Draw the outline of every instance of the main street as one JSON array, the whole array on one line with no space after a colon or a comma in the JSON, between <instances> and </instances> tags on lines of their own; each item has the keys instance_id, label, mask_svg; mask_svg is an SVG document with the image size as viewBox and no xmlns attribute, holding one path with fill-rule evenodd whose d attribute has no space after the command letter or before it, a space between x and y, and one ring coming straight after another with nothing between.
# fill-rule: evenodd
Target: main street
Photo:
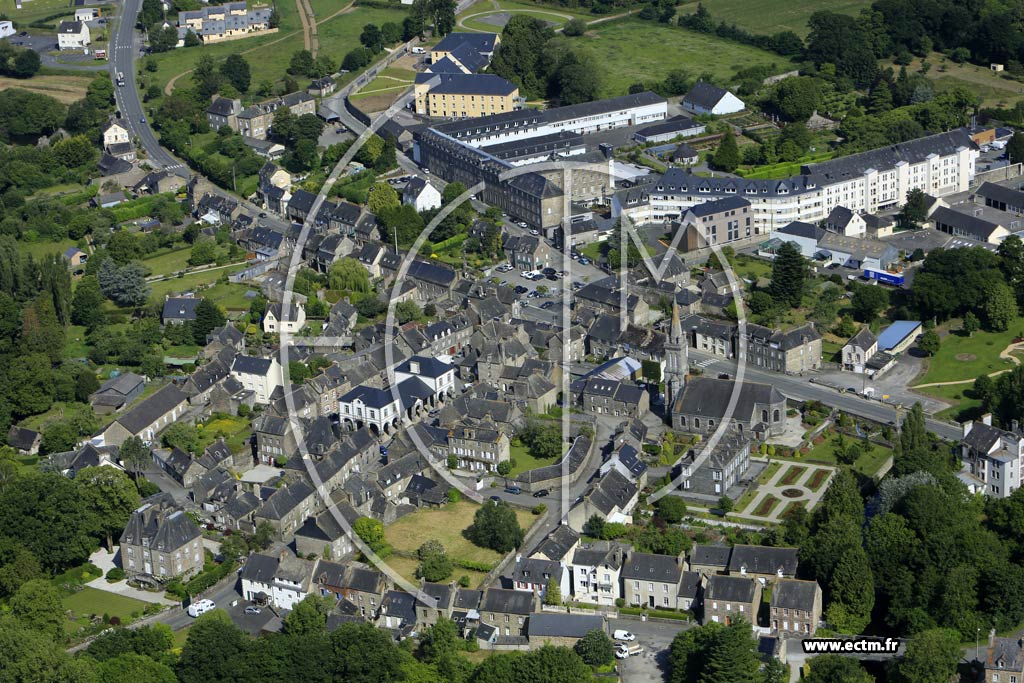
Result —
<instances>
[{"instance_id":1,"label":"main street","mask_svg":"<svg viewBox=\"0 0 1024 683\"><path fill-rule=\"evenodd\" d=\"M148 122L144 117L144 112L136 84L136 71L135 64L140 46L136 42L135 26L142 0L125 0L122 13L115 31L111 31L109 55L111 77L115 84L115 98L117 107L133 138L137 138L152 165L161 167L182 177L188 178L190 174L188 168L160 145ZM124 86L117 86L117 73L124 73Z\"/></svg>"}]
</instances>

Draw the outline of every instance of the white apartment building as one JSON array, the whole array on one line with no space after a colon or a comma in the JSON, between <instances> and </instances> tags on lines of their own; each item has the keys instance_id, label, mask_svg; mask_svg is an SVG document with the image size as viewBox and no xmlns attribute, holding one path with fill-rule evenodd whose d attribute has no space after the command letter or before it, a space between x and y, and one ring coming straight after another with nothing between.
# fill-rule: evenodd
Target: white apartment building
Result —
<instances>
[{"instance_id":1,"label":"white apartment building","mask_svg":"<svg viewBox=\"0 0 1024 683\"><path fill-rule=\"evenodd\" d=\"M1021 485L1021 470L1024 459L1024 437L1021 433L1019 424L1014 420L1010 431L992 426L992 414L984 414L980 421L964 422L962 426L961 457L964 467L961 477L973 492L981 492L990 497L1007 498Z\"/></svg>"},{"instance_id":2,"label":"white apartment building","mask_svg":"<svg viewBox=\"0 0 1024 683\"><path fill-rule=\"evenodd\" d=\"M661 177L617 193L613 200L613 216L627 216L637 223L678 220L691 206L738 195L750 201L756 234L767 234L797 220L815 224L827 217L839 205L854 213L873 213L903 205L909 190L918 189L936 197L967 191L974 175L979 149L965 130L956 130L803 167L801 175L779 180L749 180L728 177L706 178L693 175L685 169L671 168Z\"/></svg>"},{"instance_id":3,"label":"white apartment building","mask_svg":"<svg viewBox=\"0 0 1024 683\"><path fill-rule=\"evenodd\" d=\"M280 364L275 357L263 358L240 355L233 360L231 373L243 386L247 390L254 392L256 403L268 404L272 393L279 387L283 385L283 372Z\"/></svg>"}]
</instances>

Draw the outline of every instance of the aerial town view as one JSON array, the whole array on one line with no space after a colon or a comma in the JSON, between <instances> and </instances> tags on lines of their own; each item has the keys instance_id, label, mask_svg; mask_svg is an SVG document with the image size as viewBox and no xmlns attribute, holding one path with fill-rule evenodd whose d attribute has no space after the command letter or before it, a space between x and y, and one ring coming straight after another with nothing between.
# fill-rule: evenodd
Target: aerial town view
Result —
<instances>
[{"instance_id":1,"label":"aerial town view","mask_svg":"<svg viewBox=\"0 0 1024 683\"><path fill-rule=\"evenodd\" d=\"M0 683L1024 683L1024 8L1011 0L118 0L0 0Z\"/></svg>"}]
</instances>

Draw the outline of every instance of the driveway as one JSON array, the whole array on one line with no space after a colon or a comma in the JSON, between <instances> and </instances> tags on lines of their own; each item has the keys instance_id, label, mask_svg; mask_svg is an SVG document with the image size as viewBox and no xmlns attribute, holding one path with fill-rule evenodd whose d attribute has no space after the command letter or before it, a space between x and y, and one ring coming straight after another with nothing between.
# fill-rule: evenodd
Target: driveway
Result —
<instances>
[{"instance_id":1,"label":"driveway","mask_svg":"<svg viewBox=\"0 0 1024 683\"><path fill-rule=\"evenodd\" d=\"M866 388L874 389L874 396L888 402L894 402L906 406L911 406L916 402L920 401L925 412L931 414L950 407L944 402L909 389L916 381L921 371L922 359L906 353L899 357L895 365L880 378L873 379L861 374L837 371L819 371L815 377L815 382L838 389L855 389L859 394Z\"/></svg>"},{"instance_id":2,"label":"driveway","mask_svg":"<svg viewBox=\"0 0 1024 683\"><path fill-rule=\"evenodd\" d=\"M673 640L678 633L695 626L684 621L676 623L617 619L609 620L609 631L613 632L620 629L627 630L637 636L634 644L640 644L645 650L642 654L619 661L619 669L622 680L628 683L649 683L655 681L668 681L669 672L668 661L669 649Z\"/></svg>"},{"instance_id":3,"label":"driveway","mask_svg":"<svg viewBox=\"0 0 1024 683\"><path fill-rule=\"evenodd\" d=\"M90 561L100 569L103 576L87 583L89 587L102 591L139 600L148 603L154 603L169 606L176 606L178 602L164 598L163 593L140 590L129 585L126 580L110 583L104 578L107 571L119 565L116 561L118 550L116 546L113 554L102 547L90 556Z\"/></svg>"}]
</instances>

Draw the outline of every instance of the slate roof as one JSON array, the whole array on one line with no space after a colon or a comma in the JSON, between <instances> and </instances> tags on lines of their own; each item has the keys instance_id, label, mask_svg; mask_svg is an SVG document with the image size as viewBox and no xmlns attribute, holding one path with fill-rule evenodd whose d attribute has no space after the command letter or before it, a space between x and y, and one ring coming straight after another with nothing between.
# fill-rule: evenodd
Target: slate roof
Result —
<instances>
[{"instance_id":1,"label":"slate roof","mask_svg":"<svg viewBox=\"0 0 1024 683\"><path fill-rule=\"evenodd\" d=\"M234 102L230 99L218 96L212 100L206 112L216 115L226 117L234 113Z\"/></svg>"},{"instance_id":2,"label":"slate roof","mask_svg":"<svg viewBox=\"0 0 1024 683\"><path fill-rule=\"evenodd\" d=\"M821 175L829 181L838 181L862 176L869 169L881 170L894 168L900 162L915 164L923 162L930 156L934 154L942 156L954 154L960 148L978 150L978 146L962 128L951 131L914 139L909 141L827 161L803 166L802 173Z\"/></svg>"},{"instance_id":3,"label":"slate roof","mask_svg":"<svg viewBox=\"0 0 1024 683\"><path fill-rule=\"evenodd\" d=\"M594 567L606 565L618 569L621 565L620 557L617 551L621 546L608 541L598 541L589 545L578 548L572 558L572 566Z\"/></svg>"},{"instance_id":4,"label":"slate roof","mask_svg":"<svg viewBox=\"0 0 1024 683\"><path fill-rule=\"evenodd\" d=\"M729 92L705 81L698 81L690 90L683 99L684 103L692 104L710 110Z\"/></svg>"},{"instance_id":5,"label":"slate roof","mask_svg":"<svg viewBox=\"0 0 1024 683\"><path fill-rule=\"evenodd\" d=\"M1000 671L1020 672L1024 671L1024 643L1018 638L1000 638L995 639L992 646L987 649L986 669Z\"/></svg>"},{"instance_id":6,"label":"slate roof","mask_svg":"<svg viewBox=\"0 0 1024 683\"><path fill-rule=\"evenodd\" d=\"M435 358L424 356L416 355L407 359L395 367L395 372L400 372L436 379L453 369L453 366ZM411 365L414 361L419 364L418 371L412 373Z\"/></svg>"},{"instance_id":7,"label":"slate roof","mask_svg":"<svg viewBox=\"0 0 1024 683\"><path fill-rule=\"evenodd\" d=\"M960 211L947 207L940 206L930 215L930 220L936 223L953 227L980 241L987 242L999 227L1010 228L1010 225L1001 225L985 218Z\"/></svg>"},{"instance_id":8,"label":"slate roof","mask_svg":"<svg viewBox=\"0 0 1024 683\"><path fill-rule=\"evenodd\" d=\"M533 611L535 603L533 591L520 591L496 588L489 588L484 593L479 610L483 612L491 612L511 614L528 615Z\"/></svg>"},{"instance_id":9,"label":"slate roof","mask_svg":"<svg viewBox=\"0 0 1024 683\"><path fill-rule=\"evenodd\" d=\"M83 22L79 21L62 21L59 26L58 31L63 34L78 34L82 32Z\"/></svg>"},{"instance_id":10,"label":"slate roof","mask_svg":"<svg viewBox=\"0 0 1024 683\"><path fill-rule=\"evenodd\" d=\"M535 613L530 616L528 624L528 635L532 637L552 637L583 638L588 632L596 630L604 632L604 622L602 617L598 615L593 615L558 613Z\"/></svg>"},{"instance_id":11,"label":"slate roof","mask_svg":"<svg viewBox=\"0 0 1024 683\"><path fill-rule=\"evenodd\" d=\"M586 496L589 502L606 516L612 512L615 508L624 509L629 502L633 499L638 491L637 485L613 468L611 469L596 482Z\"/></svg>"},{"instance_id":12,"label":"slate roof","mask_svg":"<svg viewBox=\"0 0 1024 683\"><path fill-rule=\"evenodd\" d=\"M410 624L416 622L416 599L411 595L403 591L395 590L390 590L385 595L382 605L382 613L394 617L402 619L403 624Z\"/></svg>"},{"instance_id":13,"label":"slate roof","mask_svg":"<svg viewBox=\"0 0 1024 683\"><path fill-rule=\"evenodd\" d=\"M534 555L542 554L549 559L555 561L560 561L564 559L572 546L576 544L580 538L579 534L568 526L563 524L559 526L548 535L537 547L534 551Z\"/></svg>"},{"instance_id":14,"label":"slate roof","mask_svg":"<svg viewBox=\"0 0 1024 683\"><path fill-rule=\"evenodd\" d=\"M753 601L756 591L754 579L736 576L711 575L705 589L705 602L712 600L717 600L729 602L739 602L748 603Z\"/></svg>"},{"instance_id":15,"label":"slate roof","mask_svg":"<svg viewBox=\"0 0 1024 683\"><path fill-rule=\"evenodd\" d=\"M967 435L963 437L961 443L969 448L981 453L989 453L1004 435L1016 439L1011 433L990 425L987 425L979 421L975 421L972 425L971 430Z\"/></svg>"},{"instance_id":16,"label":"slate roof","mask_svg":"<svg viewBox=\"0 0 1024 683\"><path fill-rule=\"evenodd\" d=\"M120 544L141 545L148 541L148 547L164 553L173 552L202 535L201 531L183 511L175 506L174 501L164 494L158 494L142 501L142 505L133 512L120 538Z\"/></svg>"},{"instance_id":17,"label":"slate roof","mask_svg":"<svg viewBox=\"0 0 1024 683\"><path fill-rule=\"evenodd\" d=\"M705 202L691 207L688 212L699 218L704 218L709 216L727 211L737 210L750 207L751 205L750 201L742 197L732 196L716 200Z\"/></svg>"},{"instance_id":18,"label":"slate roof","mask_svg":"<svg viewBox=\"0 0 1024 683\"><path fill-rule=\"evenodd\" d=\"M1007 204L1008 209L1012 207L1024 207L1024 192L993 183L989 182L983 182L979 188L974 192L978 196Z\"/></svg>"},{"instance_id":19,"label":"slate roof","mask_svg":"<svg viewBox=\"0 0 1024 683\"><path fill-rule=\"evenodd\" d=\"M674 413L719 419L725 417L733 390L735 381L704 377L696 377L689 381L673 408ZM755 405L767 405L785 402L785 397L772 385L749 382L744 382L739 390L734 415L739 419L748 419L754 416Z\"/></svg>"},{"instance_id":20,"label":"slate roof","mask_svg":"<svg viewBox=\"0 0 1024 683\"><path fill-rule=\"evenodd\" d=\"M278 567L279 562L277 557L258 553L254 553L249 556L241 573L241 578L250 582L268 585L272 584Z\"/></svg>"},{"instance_id":21,"label":"slate roof","mask_svg":"<svg viewBox=\"0 0 1024 683\"><path fill-rule=\"evenodd\" d=\"M35 441L40 436L39 432L16 426L12 426L9 431L7 437L7 443L14 448L25 451L31 450L35 445Z\"/></svg>"},{"instance_id":22,"label":"slate roof","mask_svg":"<svg viewBox=\"0 0 1024 683\"><path fill-rule=\"evenodd\" d=\"M688 571L683 571L682 578L677 593L677 597L695 600L702 589L702 576L698 572Z\"/></svg>"},{"instance_id":23,"label":"slate roof","mask_svg":"<svg viewBox=\"0 0 1024 683\"><path fill-rule=\"evenodd\" d=\"M723 545L707 545L695 544L690 554L690 564L704 566L719 567L724 571L728 566L732 550L731 547Z\"/></svg>"},{"instance_id":24,"label":"slate roof","mask_svg":"<svg viewBox=\"0 0 1024 683\"><path fill-rule=\"evenodd\" d=\"M681 578L682 570L676 557L665 555L635 552L631 552L628 557L624 560L621 575L621 579L653 581L676 585Z\"/></svg>"},{"instance_id":25,"label":"slate roof","mask_svg":"<svg viewBox=\"0 0 1024 683\"><path fill-rule=\"evenodd\" d=\"M868 327L863 327L845 344L851 346L857 346L866 349L874 345L878 340Z\"/></svg>"},{"instance_id":26,"label":"slate roof","mask_svg":"<svg viewBox=\"0 0 1024 683\"><path fill-rule=\"evenodd\" d=\"M815 603L815 598L819 585L814 581L807 581L792 579L780 579L774 586L771 598L771 607L812 611Z\"/></svg>"},{"instance_id":27,"label":"slate roof","mask_svg":"<svg viewBox=\"0 0 1024 683\"><path fill-rule=\"evenodd\" d=\"M516 563L510 578L516 582L539 584L546 587L549 579L560 575L560 562L538 558L524 558Z\"/></svg>"},{"instance_id":28,"label":"slate roof","mask_svg":"<svg viewBox=\"0 0 1024 683\"><path fill-rule=\"evenodd\" d=\"M287 486L280 488L265 501L258 513L259 517L270 519L280 520L315 493L314 489L303 480L299 480Z\"/></svg>"},{"instance_id":29,"label":"slate roof","mask_svg":"<svg viewBox=\"0 0 1024 683\"><path fill-rule=\"evenodd\" d=\"M732 551L729 567L730 574L739 574L744 567L747 573L773 575L781 569L784 576L795 576L798 564L798 550L794 548L784 548L763 546L741 545L735 545Z\"/></svg>"},{"instance_id":30,"label":"slate roof","mask_svg":"<svg viewBox=\"0 0 1024 683\"><path fill-rule=\"evenodd\" d=\"M173 297L165 300L162 312L162 319L167 320L195 321L196 317L196 309L202 300L201 298L189 297Z\"/></svg>"},{"instance_id":31,"label":"slate roof","mask_svg":"<svg viewBox=\"0 0 1024 683\"><path fill-rule=\"evenodd\" d=\"M703 125L688 117L679 115L646 127L639 130L636 134L648 137L674 133L678 134L684 131L694 129Z\"/></svg>"},{"instance_id":32,"label":"slate roof","mask_svg":"<svg viewBox=\"0 0 1024 683\"><path fill-rule=\"evenodd\" d=\"M118 423L133 435L137 435L160 418L187 400L186 395L173 385L169 384L134 406L117 418Z\"/></svg>"},{"instance_id":33,"label":"slate roof","mask_svg":"<svg viewBox=\"0 0 1024 683\"><path fill-rule=\"evenodd\" d=\"M480 604L483 595L483 591L463 588L457 588L455 598L452 606L456 609L476 610Z\"/></svg>"},{"instance_id":34,"label":"slate roof","mask_svg":"<svg viewBox=\"0 0 1024 683\"><path fill-rule=\"evenodd\" d=\"M262 376L266 376L272 367L272 359L244 355L240 355L235 357L231 368L232 372Z\"/></svg>"}]
</instances>

